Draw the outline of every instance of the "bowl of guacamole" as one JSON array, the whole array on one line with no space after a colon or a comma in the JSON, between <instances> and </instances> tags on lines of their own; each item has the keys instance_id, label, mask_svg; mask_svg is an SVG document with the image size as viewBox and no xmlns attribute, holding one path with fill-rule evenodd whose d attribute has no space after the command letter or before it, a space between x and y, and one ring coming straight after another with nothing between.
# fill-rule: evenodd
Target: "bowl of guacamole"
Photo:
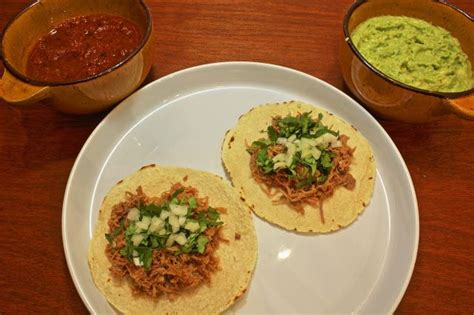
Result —
<instances>
[{"instance_id":1,"label":"bowl of guacamole","mask_svg":"<svg viewBox=\"0 0 474 315\"><path fill-rule=\"evenodd\" d=\"M357 26L351 33L351 40L361 55L375 68L391 78L410 86L431 91L452 93L470 90L473 86L473 76L472 67L469 58L462 48L458 39L445 29L420 19L406 16L383 15L370 18Z\"/></svg>"},{"instance_id":2,"label":"bowl of guacamole","mask_svg":"<svg viewBox=\"0 0 474 315\"><path fill-rule=\"evenodd\" d=\"M346 14L343 25L344 41L341 45L340 54L341 69L345 82L353 94L379 117L410 122L422 122L438 119L445 114L454 112L465 118L474 119L474 73L473 69L474 47L474 22L471 16L450 4L435 0L419 0L415 1L401 0L359 0L352 5ZM459 97L463 98L462 102L456 102Z\"/></svg>"}]
</instances>

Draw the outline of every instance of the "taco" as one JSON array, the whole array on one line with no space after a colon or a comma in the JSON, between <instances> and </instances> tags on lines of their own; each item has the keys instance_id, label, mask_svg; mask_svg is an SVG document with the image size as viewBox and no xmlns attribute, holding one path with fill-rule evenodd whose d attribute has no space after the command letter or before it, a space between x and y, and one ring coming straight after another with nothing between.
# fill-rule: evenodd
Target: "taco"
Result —
<instances>
[{"instance_id":1,"label":"taco","mask_svg":"<svg viewBox=\"0 0 474 315\"><path fill-rule=\"evenodd\" d=\"M254 108L240 117L236 126L227 132L222 147L222 160L235 188L240 192L241 197L256 214L270 222L289 230L323 233L333 231L348 225L358 217L370 202L374 187L375 163L371 147L366 139L354 127L331 113L303 102L292 101L283 103L262 105Z\"/></svg>"},{"instance_id":2,"label":"taco","mask_svg":"<svg viewBox=\"0 0 474 315\"><path fill-rule=\"evenodd\" d=\"M216 314L225 310L246 292L256 263L257 251L257 241L251 213L228 183L217 175L191 169L150 165L143 168L116 184L107 194L103 201L89 250L88 261L95 284L111 304L121 312L128 314Z\"/></svg>"}]
</instances>

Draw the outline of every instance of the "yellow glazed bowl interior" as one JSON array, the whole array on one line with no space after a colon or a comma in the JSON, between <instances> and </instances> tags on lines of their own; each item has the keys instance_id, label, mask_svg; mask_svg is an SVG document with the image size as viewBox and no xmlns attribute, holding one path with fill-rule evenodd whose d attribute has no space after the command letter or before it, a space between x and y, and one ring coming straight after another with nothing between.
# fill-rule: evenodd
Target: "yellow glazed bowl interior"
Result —
<instances>
[{"instance_id":1,"label":"yellow glazed bowl interior","mask_svg":"<svg viewBox=\"0 0 474 315\"><path fill-rule=\"evenodd\" d=\"M406 85L387 76L372 66L357 50L350 39L350 34L359 24L372 17L386 15L409 16L427 21L435 25L443 27L459 40L463 50L469 57L472 66L474 66L474 25L472 17L466 13L445 2L429 0L360 0L355 2L347 12L343 25L344 37L340 47L340 64L344 80L351 91L370 110L379 117L394 120L409 122L425 122L438 119L452 112L466 119L474 119L474 100L473 95L474 89L457 93L446 93L424 90Z\"/></svg>"},{"instance_id":2,"label":"yellow glazed bowl interior","mask_svg":"<svg viewBox=\"0 0 474 315\"><path fill-rule=\"evenodd\" d=\"M15 104L22 104L31 103L47 97L60 110L65 112L83 114L101 111L116 103L130 94L142 83L150 69L152 59L151 44L152 21L149 11L143 1L139 0L42 0L33 4L17 15L6 27L2 37L0 49L6 70L0 83L2 87L2 97L8 102ZM88 78L67 82L40 82L29 79L25 72L29 54L37 40L63 21L72 17L92 14L109 14L123 17L136 23L142 30L144 35L140 44L132 54L114 66Z\"/></svg>"}]
</instances>

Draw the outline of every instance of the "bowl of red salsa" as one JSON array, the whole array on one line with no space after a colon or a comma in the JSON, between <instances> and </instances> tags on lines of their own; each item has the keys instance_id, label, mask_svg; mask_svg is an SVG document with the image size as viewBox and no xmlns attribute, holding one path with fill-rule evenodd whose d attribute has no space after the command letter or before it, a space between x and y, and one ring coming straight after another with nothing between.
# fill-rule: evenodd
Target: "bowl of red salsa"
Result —
<instances>
[{"instance_id":1,"label":"bowl of red salsa","mask_svg":"<svg viewBox=\"0 0 474 315\"><path fill-rule=\"evenodd\" d=\"M142 0L54 0L40 0L22 11L7 24L0 42L0 52L6 69L0 82L0 97L13 104L24 104L36 102L46 98L61 111L69 113L84 114L102 111L110 107L126 97L139 87L149 72L152 62L152 45L151 41L152 21L149 10Z\"/></svg>"}]
</instances>

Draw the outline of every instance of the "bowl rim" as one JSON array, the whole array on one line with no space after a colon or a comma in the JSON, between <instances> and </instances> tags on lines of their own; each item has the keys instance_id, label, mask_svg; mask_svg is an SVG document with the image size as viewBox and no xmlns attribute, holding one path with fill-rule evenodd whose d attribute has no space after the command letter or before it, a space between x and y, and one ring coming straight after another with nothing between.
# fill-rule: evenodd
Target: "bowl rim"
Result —
<instances>
[{"instance_id":1,"label":"bowl rim","mask_svg":"<svg viewBox=\"0 0 474 315\"><path fill-rule=\"evenodd\" d=\"M146 29L138 46L124 59L110 67L96 74L81 79L65 81L53 81L51 82L31 79L16 69L8 60L4 55L4 49L3 45L4 37L10 26L25 13L36 6L41 4L41 0L39 0L29 5L16 14L15 16L8 21L1 34L0 39L0 57L3 61L5 68L17 78L29 84L37 86L59 86L72 85L92 80L105 75L124 65L141 51L150 38L152 31L152 20L150 11L144 0L136 0L137 4L142 7L146 18Z\"/></svg>"},{"instance_id":2,"label":"bowl rim","mask_svg":"<svg viewBox=\"0 0 474 315\"><path fill-rule=\"evenodd\" d=\"M356 0L350 7L346 13L343 20L343 25L344 39L350 48L363 64L369 68L373 72L385 80L396 85L396 86L427 95L452 99L468 95L474 92L474 88L459 92L441 92L428 90L414 87L392 78L376 68L369 62L365 59L355 46L351 39L349 29L349 22L352 15L358 7L371 0ZM474 18L464 11L457 7L443 0L432 0L443 5L444 5L462 15L472 23Z\"/></svg>"}]
</instances>

